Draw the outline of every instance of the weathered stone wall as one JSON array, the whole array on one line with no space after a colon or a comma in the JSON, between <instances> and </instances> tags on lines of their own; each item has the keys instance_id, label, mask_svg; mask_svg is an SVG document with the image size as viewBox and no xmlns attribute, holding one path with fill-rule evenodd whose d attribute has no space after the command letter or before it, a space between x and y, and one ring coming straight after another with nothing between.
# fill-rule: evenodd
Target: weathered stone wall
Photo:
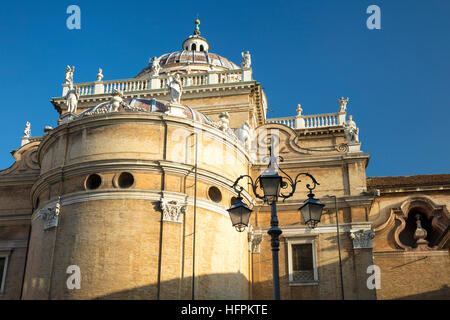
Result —
<instances>
[{"instance_id":1,"label":"weathered stone wall","mask_svg":"<svg viewBox=\"0 0 450 320\"><path fill-rule=\"evenodd\" d=\"M450 198L445 183L425 184L422 180L439 179L438 175L421 177L422 181L417 181L412 185L395 186L395 177L386 177L377 179L388 179L384 187L381 191L381 196L376 198L370 212L369 217L373 224L376 235L373 241L374 247L374 262L381 270L381 286L377 291L377 298L382 299L450 299L450 268L448 232L448 224L450 220L448 209ZM437 242L428 247L421 248L405 247L398 235L402 232L402 222L408 217L411 210L419 210L427 220L432 221L432 228L427 234L436 233ZM413 179L414 177L398 177L399 183Z\"/></svg>"},{"instance_id":2,"label":"weathered stone wall","mask_svg":"<svg viewBox=\"0 0 450 320\"><path fill-rule=\"evenodd\" d=\"M38 178L39 170L36 157L36 152L39 142L31 142L14 151L13 155L16 161L12 166L4 170L0 171L0 255L9 257L8 258L5 286L3 292L0 292L0 300L5 299L20 299L26 256L26 250L30 226L30 218L32 210L32 203L30 198L30 194L33 183Z\"/></svg>"},{"instance_id":3,"label":"weathered stone wall","mask_svg":"<svg viewBox=\"0 0 450 320\"><path fill-rule=\"evenodd\" d=\"M226 210L234 193L230 186L238 174L247 172L247 157L243 149L217 129L207 128L199 135L195 255L195 274L193 274L194 174L194 127L190 121L169 117L165 123L157 116L119 114L112 122L109 116L99 120L87 119L58 128L41 146L42 174L48 178L37 181L32 198L39 199L41 206L34 212L33 227L24 292L24 299L190 299L192 292L192 277L195 276L195 299L247 299L249 295L249 258L246 233L238 233L232 226ZM55 202L61 196L61 210L58 228L43 230L43 220L36 218L40 208ZM161 199L178 201L178 205L186 205L186 212L180 222L162 221ZM66 268L71 265L78 265L81 270L81 290L68 290ZM103 178L100 187L94 190L85 190L85 179L94 172ZM132 173L135 183L129 188L121 188L117 183L117 177L122 172ZM221 199L210 198L209 190L212 186L219 188ZM63 180L57 169L60 164L65 164ZM218 163L218 157L227 162L227 167Z\"/></svg>"},{"instance_id":4,"label":"weathered stone wall","mask_svg":"<svg viewBox=\"0 0 450 320\"><path fill-rule=\"evenodd\" d=\"M450 259L448 250L439 250L441 251L421 252L374 252L374 263L381 268L381 285L377 292L378 299L416 299L420 300L429 299L450 299Z\"/></svg>"}]
</instances>

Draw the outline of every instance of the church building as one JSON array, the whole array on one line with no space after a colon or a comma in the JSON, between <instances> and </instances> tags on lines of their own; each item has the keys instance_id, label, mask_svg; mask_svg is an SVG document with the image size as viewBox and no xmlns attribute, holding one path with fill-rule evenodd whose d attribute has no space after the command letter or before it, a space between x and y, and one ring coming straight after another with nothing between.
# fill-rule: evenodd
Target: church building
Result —
<instances>
[{"instance_id":1,"label":"church building","mask_svg":"<svg viewBox=\"0 0 450 320\"><path fill-rule=\"evenodd\" d=\"M32 135L32 118L27 124L17 150L12 151L15 163L0 173L0 299L219 299L273 299L273 275L271 229L271 205L257 196L252 185L262 181L258 178L277 159L276 171L284 178L279 192L290 197L280 197L276 204L280 233L278 254L280 296L281 300L334 299L450 299L450 293L450 212L450 174L366 178L366 167L377 158L370 155L359 138L359 128L350 113L352 106L348 98L337 98L331 114L312 114L314 109L303 110L301 105L291 107L295 117L267 118L269 102L259 81L253 78L251 52L244 51L239 65L213 52L215 46L201 35L197 18L194 33L182 42L178 51L152 58L139 74L120 80L103 79L103 70L99 69L92 82L76 83L76 68L67 65L61 95L50 100L58 114L54 127L44 127L42 134ZM324 206L320 219L311 225L298 210L312 194ZM233 227L228 209L241 201L252 210L248 226Z\"/></svg>"}]
</instances>

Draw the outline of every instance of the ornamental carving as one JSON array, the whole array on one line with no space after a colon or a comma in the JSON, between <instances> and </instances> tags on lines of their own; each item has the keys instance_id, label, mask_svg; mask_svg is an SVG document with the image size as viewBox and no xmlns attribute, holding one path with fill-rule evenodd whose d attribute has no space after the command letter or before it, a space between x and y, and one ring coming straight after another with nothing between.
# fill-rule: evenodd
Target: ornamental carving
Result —
<instances>
[{"instance_id":1,"label":"ornamental carving","mask_svg":"<svg viewBox=\"0 0 450 320\"><path fill-rule=\"evenodd\" d=\"M55 206L54 206L41 209L39 213L38 218L45 220L44 225L44 230L47 230L58 226L60 210L61 207L59 199Z\"/></svg>"},{"instance_id":2,"label":"ornamental carving","mask_svg":"<svg viewBox=\"0 0 450 320\"><path fill-rule=\"evenodd\" d=\"M183 219L183 214L187 213L186 212L186 208L187 208L186 204L181 204L177 201L171 200L173 201L167 201L163 198L160 202L160 206L163 214L162 220L165 221L182 223Z\"/></svg>"},{"instance_id":3,"label":"ornamental carving","mask_svg":"<svg viewBox=\"0 0 450 320\"><path fill-rule=\"evenodd\" d=\"M349 151L349 148L347 144L343 143L340 144L336 146L335 145L335 149L339 152L344 153Z\"/></svg>"},{"instance_id":4,"label":"ornamental carving","mask_svg":"<svg viewBox=\"0 0 450 320\"><path fill-rule=\"evenodd\" d=\"M398 222L393 231L393 235L396 246L406 251L415 250L413 251L433 250L445 247L445 240L443 236L447 231L450 224L450 215L447 210L445 205L438 205L426 197L413 197L404 201L399 207L391 209L391 213L390 220L394 220ZM403 242L401 239L401 233L405 230L408 218L410 217L410 213L419 212L423 213L423 218L430 222L431 239L437 240L426 244L422 240L427 236L423 237L420 234L427 231L422 227L422 221L416 217L413 217L417 225L414 236L415 243L415 247ZM442 238L442 242L438 240Z\"/></svg>"},{"instance_id":5,"label":"ornamental carving","mask_svg":"<svg viewBox=\"0 0 450 320\"><path fill-rule=\"evenodd\" d=\"M356 249L372 248L373 247L372 240L373 240L375 236L375 232L372 230L359 230L355 231L351 231L350 233L350 237L353 241L353 248Z\"/></svg>"},{"instance_id":6,"label":"ornamental carving","mask_svg":"<svg viewBox=\"0 0 450 320\"><path fill-rule=\"evenodd\" d=\"M39 172L40 168L37 156L37 152L40 141L36 139L36 141L30 141L19 149L12 152L15 162L11 167L0 172L0 176L12 174L17 174L34 173Z\"/></svg>"},{"instance_id":7,"label":"ornamental carving","mask_svg":"<svg viewBox=\"0 0 450 320\"><path fill-rule=\"evenodd\" d=\"M260 252L260 245L263 239L262 234L255 234L255 233L252 226L250 224L248 235L248 239L249 245L248 247L250 252L255 254L259 254Z\"/></svg>"}]
</instances>

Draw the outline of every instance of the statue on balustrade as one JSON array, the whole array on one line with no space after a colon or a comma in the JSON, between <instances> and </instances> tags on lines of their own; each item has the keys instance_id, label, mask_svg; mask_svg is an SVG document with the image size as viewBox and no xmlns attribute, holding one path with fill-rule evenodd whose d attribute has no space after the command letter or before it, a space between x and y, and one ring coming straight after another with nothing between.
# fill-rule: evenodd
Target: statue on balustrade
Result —
<instances>
[{"instance_id":1,"label":"statue on balustrade","mask_svg":"<svg viewBox=\"0 0 450 320\"><path fill-rule=\"evenodd\" d=\"M168 88L170 96L170 103L179 104L180 104L180 101L182 93L182 84L180 76L181 75L177 73L174 77L170 76L169 77Z\"/></svg>"},{"instance_id":2,"label":"statue on balustrade","mask_svg":"<svg viewBox=\"0 0 450 320\"><path fill-rule=\"evenodd\" d=\"M343 113L346 112L347 104L349 100L349 98L344 99L344 97L341 97L338 101L340 105L339 113Z\"/></svg>"},{"instance_id":3,"label":"statue on balustrade","mask_svg":"<svg viewBox=\"0 0 450 320\"><path fill-rule=\"evenodd\" d=\"M66 68L65 79L65 83L68 84L73 83L73 75L75 67L73 65L71 69L70 66L67 66Z\"/></svg>"},{"instance_id":4,"label":"statue on balustrade","mask_svg":"<svg viewBox=\"0 0 450 320\"><path fill-rule=\"evenodd\" d=\"M31 131L30 127L31 127L30 121L29 123L27 120L26 125L26 127L24 131L24 137L30 137Z\"/></svg>"},{"instance_id":5,"label":"statue on balustrade","mask_svg":"<svg viewBox=\"0 0 450 320\"><path fill-rule=\"evenodd\" d=\"M157 57L153 57L152 62L151 60L152 65L151 69L150 74L151 77L155 77L159 76L160 68L161 68L159 62L160 61Z\"/></svg>"},{"instance_id":6,"label":"statue on balustrade","mask_svg":"<svg viewBox=\"0 0 450 320\"><path fill-rule=\"evenodd\" d=\"M103 76L102 72L102 68L99 68L99 71L97 75L97 81L102 81Z\"/></svg>"},{"instance_id":7,"label":"statue on balustrade","mask_svg":"<svg viewBox=\"0 0 450 320\"><path fill-rule=\"evenodd\" d=\"M241 67L244 68L250 68L251 64L251 56L249 52L250 51L246 51L241 53L243 60L242 64L241 62Z\"/></svg>"},{"instance_id":8,"label":"statue on balustrade","mask_svg":"<svg viewBox=\"0 0 450 320\"><path fill-rule=\"evenodd\" d=\"M69 89L65 97L66 100L67 110L70 113L76 113L78 102L80 96L80 92L79 88L75 88L73 84L74 83L69 83Z\"/></svg>"},{"instance_id":9,"label":"statue on balustrade","mask_svg":"<svg viewBox=\"0 0 450 320\"><path fill-rule=\"evenodd\" d=\"M348 120L344 123L344 128L347 139L349 143L353 142L355 143L359 142L359 136L358 138L359 132L359 128L357 128L356 123L353 121L352 116L353 115L350 115Z\"/></svg>"}]
</instances>

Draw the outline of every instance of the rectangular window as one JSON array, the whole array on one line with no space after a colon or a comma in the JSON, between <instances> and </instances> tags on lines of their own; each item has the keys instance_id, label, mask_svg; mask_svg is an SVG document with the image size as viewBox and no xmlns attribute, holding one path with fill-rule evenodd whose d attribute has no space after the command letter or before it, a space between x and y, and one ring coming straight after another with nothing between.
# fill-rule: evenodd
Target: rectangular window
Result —
<instances>
[{"instance_id":1,"label":"rectangular window","mask_svg":"<svg viewBox=\"0 0 450 320\"><path fill-rule=\"evenodd\" d=\"M4 290L4 287L6 274L6 270L7 258L5 257L0 257L0 292L1 294Z\"/></svg>"},{"instance_id":2,"label":"rectangular window","mask_svg":"<svg viewBox=\"0 0 450 320\"><path fill-rule=\"evenodd\" d=\"M307 281L309 280L314 281L313 251L312 244L293 244L292 247L293 272L293 281Z\"/></svg>"},{"instance_id":3,"label":"rectangular window","mask_svg":"<svg viewBox=\"0 0 450 320\"><path fill-rule=\"evenodd\" d=\"M288 245L288 255L289 277L289 282L294 285L297 284L301 285L310 284L318 284L318 277L316 257L315 239L311 238L305 238L303 239L297 238L295 239L287 239Z\"/></svg>"}]
</instances>

